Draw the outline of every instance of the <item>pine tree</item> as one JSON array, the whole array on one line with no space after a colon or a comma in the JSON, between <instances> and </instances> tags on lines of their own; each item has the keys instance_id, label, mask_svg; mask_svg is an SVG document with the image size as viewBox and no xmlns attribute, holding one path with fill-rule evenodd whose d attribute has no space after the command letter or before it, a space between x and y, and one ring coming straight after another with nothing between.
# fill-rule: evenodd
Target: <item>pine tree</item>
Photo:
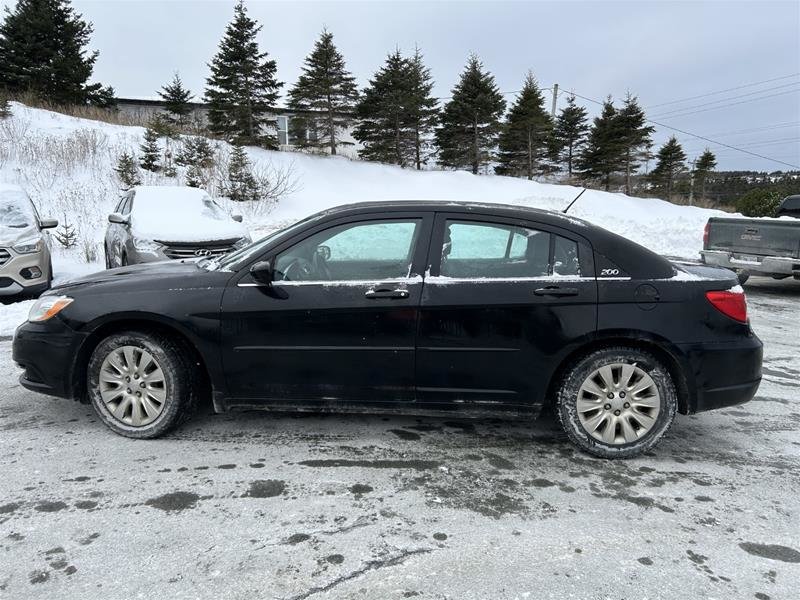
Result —
<instances>
[{"instance_id":1,"label":"pine tree","mask_svg":"<svg viewBox=\"0 0 800 600\"><path fill-rule=\"evenodd\" d=\"M189 187L200 188L204 186L204 174L201 168L198 164L191 164L187 170L186 175L186 185Z\"/></svg>"},{"instance_id":2,"label":"pine tree","mask_svg":"<svg viewBox=\"0 0 800 600\"><path fill-rule=\"evenodd\" d=\"M659 149L657 156L657 165L650 174L649 178L656 188L664 192L668 201L671 197L677 176L686 170L685 162L686 156L680 144L674 135Z\"/></svg>"},{"instance_id":3,"label":"pine tree","mask_svg":"<svg viewBox=\"0 0 800 600\"><path fill-rule=\"evenodd\" d=\"M572 175L575 158L585 141L586 133L589 129L587 122L587 112L585 108L575 103L575 96L568 96L567 104L561 111L556 121L554 134L557 158L562 164L566 163L568 175Z\"/></svg>"},{"instance_id":4,"label":"pine tree","mask_svg":"<svg viewBox=\"0 0 800 600\"><path fill-rule=\"evenodd\" d=\"M205 97L210 106L208 117L210 131L238 144L252 144L272 148L277 148L277 141L273 122L267 113L277 100L279 88L284 85L275 78L277 68L274 60L268 60L266 52L260 53L256 38L261 26L247 16L242 0L235 7L234 19L227 27L217 54L210 63L211 75L207 80Z\"/></svg>"},{"instance_id":5,"label":"pine tree","mask_svg":"<svg viewBox=\"0 0 800 600\"><path fill-rule=\"evenodd\" d=\"M623 170L625 157L624 150L621 141L622 137L618 128L617 112L610 97L604 102L601 114L595 118L582 151L577 160L576 165L583 178L601 180L606 191L610 190L610 181L613 174Z\"/></svg>"},{"instance_id":6,"label":"pine tree","mask_svg":"<svg viewBox=\"0 0 800 600\"><path fill-rule=\"evenodd\" d=\"M705 198L706 192L706 185L709 174L716 168L717 164L715 155L707 148L697 160L694 168L693 177L695 185L699 184L700 188L701 198Z\"/></svg>"},{"instance_id":7,"label":"pine tree","mask_svg":"<svg viewBox=\"0 0 800 600\"><path fill-rule=\"evenodd\" d=\"M510 109L498 142L499 149L498 164L494 169L500 175L524 176L531 181L535 173L542 172L542 162L548 154L552 131L552 121L544 106L545 100L532 73L528 72L522 89Z\"/></svg>"},{"instance_id":8,"label":"pine tree","mask_svg":"<svg viewBox=\"0 0 800 600\"><path fill-rule=\"evenodd\" d=\"M114 169L120 182L122 190L127 190L140 184L141 180L135 156L125 151L123 154L119 156L116 168Z\"/></svg>"},{"instance_id":9,"label":"pine tree","mask_svg":"<svg viewBox=\"0 0 800 600\"><path fill-rule=\"evenodd\" d=\"M331 155L337 154L337 145L342 143L340 135L341 129L350 125L358 96L355 79L346 68L344 58L333 43L333 35L324 29L310 54L306 57L303 72L294 86L289 92L288 108L298 111L314 111L292 117L292 126L300 147L320 148L327 147Z\"/></svg>"},{"instance_id":10,"label":"pine tree","mask_svg":"<svg viewBox=\"0 0 800 600\"><path fill-rule=\"evenodd\" d=\"M93 29L91 23L84 22L80 14L75 13L68 0L18 0L14 10L8 9L0 29L0 87L13 94L31 92L43 99L58 105L82 104L89 103L106 106L113 102L113 89L96 83L88 84L98 53L86 50Z\"/></svg>"},{"instance_id":11,"label":"pine tree","mask_svg":"<svg viewBox=\"0 0 800 600\"><path fill-rule=\"evenodd\" d=\"M384 64L369 82L369 86L364 89L356 109L358 123L352 135L362 144L359 154L362 159L404 166L414 158L408 154L412 149L413 134L410 128L409 106L411 93L409 76L410 72L408 60L402 57L400 51L396 51L387 57Z\"/></svg>"},{"instance_id":12,"label":"pine tree","mask_svg":"<svg viewBox=\"0 0 800 600\"><path fill-rule=\"evenodd\" d=\"M644 112L638 104L637 98L628 92L622 108L617 112L618 127L620 134L620 142L623 147L624 157L625 193L631 195L631 177L637 170L643 159L649 158L652 145L651 135L655 131L654 127L647 124Z\"/></svg>"},{"instance_id":13,"label":"pine tree","mask_svg":"<svg viewBox=\"0 0 800 600\"><path fill-rule=\"evenodd\" d=\"M452 91L452 98L444 107L441 117L441 125L436 131L436 142L439 149L439 162L442 166L460 169L469 167L473 173L477 175L481 166L490 160L497 141L497 137L501 127L500 119L505 109L506 104L490 73L484 72L482 64L476 55L472 55L459 81Z\"/></svg>"},{"instance_id":14,"label":"pine tree","mask_svg":"<svg viewBox=\"0 0 800 600\"><path fill-rule=\"evenodd\" d=\"M160 154L160 149L158 143L158 134L152 129L148 127L145 131L144 136L144 141L140 147L140 150L142 154L139 163L140 167L145 170L153 172L157 172L160 168L159 162Z\"/></svg>"},{"instance_id":15,"label":"pine tree","mask_svg":"<svg viewBox=\"0 0 800 600\"><path fill-rule=\"evenodd\" d=\"M234 146L229 159L227 171L227 179L223 186L226 195L230 200L239 202L248 201L257 201L260 197L260 189L256 178L253 173L251 164L243 147L239 146Z\"/></svg>"},{"instance_id":16,"label":"pine tree","mask_svg":"<svg viewBox=\"0 0 800 600\"><path fill-rule=\"evenodd\" d=\"M413 133L414 163L417 170L421 170L422 166L427 160L427 149L430 145L430 137L438 121L439 115L438 100L431 95L434 84L430 70L425 65L419 48L415 48L414 56L408 60L408 81L409 95L406 109L409 125Z\"/></svg>"},{"instance_id":17,"label":"pine tree","mask_svg":"<svg viewBox=\"0 0 800 600\"><path fill-rule=\"evenodd\" d=\"M168 117L172 122L181 125L185 124L192 109L189 103L192 99L193 95L188 89L184 88L182 82L178 73L176 72L171 82L163 87L158 93L164 102Z\"/></svg>"},{"instance_id":18,"label":"pine tree","mask_svg":"<svg viewBox=\"0 0 800 600\"><path fill-rule=\"evenodd\" d=\"M65 213L60 225L58 229L54 232L54 236L60 245L65 248L73 248L77 243L77 233L74 226L68 221L67 214Z\"/></svg>"}]
</instances>

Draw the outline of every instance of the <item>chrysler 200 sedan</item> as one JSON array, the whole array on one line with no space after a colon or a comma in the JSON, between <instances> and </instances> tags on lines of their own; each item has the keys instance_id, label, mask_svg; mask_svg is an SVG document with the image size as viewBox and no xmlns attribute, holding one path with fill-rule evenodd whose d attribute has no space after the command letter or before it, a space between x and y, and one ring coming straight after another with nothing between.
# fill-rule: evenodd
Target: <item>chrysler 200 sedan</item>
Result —
<instances>
[{"instance_id":1,"label":"chrysler 200 sedan","mask_svg":"<svg viewBox=\"0 0 800 600\"><path fill-rule=\"evenodd\" d=\"M688 414L746 402L754 396L761 378L762 345L748 324L745 297L732 271L703 266L679 266L624 238L580 220L560 214L512 206L404 201L350 205L319 213L240 250L214 260L174 261L113 269L56 287L32 307L28 321L16 330L13 359L25 370L20 381L28 389L91 403L102 421L118 434L135 438L156 438L188 419L202 398L210 396L216 412L252 408L443 414L536 416L544 405L553 404L567 436L581 449L601 457L631 457L649 450L667 432L677 412Z\"/></svg>"}]
</instances>

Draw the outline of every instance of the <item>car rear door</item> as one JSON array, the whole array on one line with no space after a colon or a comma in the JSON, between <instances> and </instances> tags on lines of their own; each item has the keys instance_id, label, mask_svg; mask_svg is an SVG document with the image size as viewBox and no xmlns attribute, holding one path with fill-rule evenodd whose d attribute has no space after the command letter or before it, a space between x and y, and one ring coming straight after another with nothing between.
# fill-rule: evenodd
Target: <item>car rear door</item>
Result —
<instances>
[{"instance_id":1,"label":"car rear door","mask_svg":"<svg viewBox=\"0 0 800 600\"><path fill-rule=\"evenodd\" d=\"M290 403L300 400L370 403L414 400L415 337L425 260L432 227L434 213L376 213L321 224L286 241L260 258L270 260L275 270L275 280L269 287L257 282L245 272L226 289L222 305L222 338L224 367L232 405L239 399L245 404L262 399Z\"/></svg>"},{"instance_id":2,"label":"car rear door","mask_svg":"<svg viewBox=\"0 0 800 600\"><path fill-rule=\"evenodd\" d=\"M420 310L416 373L418 402L433 405L467 404L476 407L528 405L542 400L550 375L572 343L589 337L596 329L597 309L597 291L591 247L583 237L563 229L526 221L473 214L439 213L436 218L429 258L431 274L425 281Z\"/></svg>"}]
</instances>

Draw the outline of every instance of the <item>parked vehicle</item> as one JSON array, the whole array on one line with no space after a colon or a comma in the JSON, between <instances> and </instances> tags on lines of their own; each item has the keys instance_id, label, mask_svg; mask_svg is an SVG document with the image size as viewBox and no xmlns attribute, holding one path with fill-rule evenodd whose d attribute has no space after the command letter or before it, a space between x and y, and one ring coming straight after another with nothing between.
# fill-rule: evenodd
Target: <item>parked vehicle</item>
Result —
<instances>
[{"instance_id":1,"label":"parked vehicle","mask_svg":"<svg viewBox=\"0 0 800 600\"><path fill-rule=\"evenodd\" d=\"M52 290L31 309L28 322L17 328L12 357L25 370L20 381L29 390L91 402L102 421L118 434L138 439L160 436L188 418L207 389L217 412L255 408L481 415L496 414L536 416L544 404L554 403L567 436L581 449L602 457L631 457L647 451L667 432L677 412L688 414L747 402L760 383L762 346L748 323L744 294L731 271L703 266L678 266L628 240L580 220L556 213L510 206L405 201L351 205L320 213L225 257L193 263L172 262L116 269L76 280Z\"/></svg>"},{"instance_id":2,"label":"parked vehicle","mask_svg":"<svg viewBox=\"0 0 800 600\"><path fill-rule=\"evenodd\" d=\"M236 249L242 248L251 242L249 235L241 223L242 219L240 215L229 216L205 191L195 188L174 186L138 186L124 194L113 213L109 215L104 247L107 268L172 259L196 259L202 257L216 258Z\"/></svg>"},{"instance_id":3,"label":"parked vehicle","mask_svg":"<svg viewBox=\"0 0 800 600\"><path fill-rule=\"evenodd\" d=\"M783 279L792 276L800 280L800 195L793 195L784 199L778 211L778 218L762 218L752 219L711 217L706 225L704 237L704 248L701 254L705 264L725 267L735 271L738 275L739 281L743 284L751 274L770 276L776 279Z\"/></svg>"},{"instance_id":4,"label":"parked vehicle","mask_svg":"<svg viewBox=\"0 0 800 600\"><path fill-rule=\"evenodd\" d=\"M50 252L50 237L46 229L58 227L58 221L53 219L40 219L37 210L24 190L16 185L0 184L0 297L21 296L37 296L49 288L52 280L52 264Z\"/></svg>"}]
</instances>

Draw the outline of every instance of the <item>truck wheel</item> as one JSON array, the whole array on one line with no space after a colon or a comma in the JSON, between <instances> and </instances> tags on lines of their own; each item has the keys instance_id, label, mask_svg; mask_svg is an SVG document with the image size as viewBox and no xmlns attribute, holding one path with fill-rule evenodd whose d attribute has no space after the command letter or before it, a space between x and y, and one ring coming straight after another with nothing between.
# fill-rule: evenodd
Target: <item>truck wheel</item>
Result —
<instances>
[{"instance_id":1,"label":"truck wheel","mask_svg":"<svg viewBox=\"0 0 800 600\"><path fill-rule=\"evenodd\" d=\"M584 451L602 458L629 458L641 455L655 445L671 426L677 411L677 395L674 383L668 369L653 356L645 351L624 347L611 347L595 351L577 360L568 370L562 381L557 400L558 413L561 424L571 441Z\"/></svg>"},{"instance_id":2,"label":"truck wheel","mask_svg":"<svg viewBox=\"0 0 800 600\"><path fill-rule=\"evenodd\" d=\"M87 369L87 387L89 399L101 420L116 433L131 438L155 438L178 426L192 415L198 403L197 377L186 349L174 339L156 332L129 331L110 335L99 343L92 354Z\"/></svg>"}]
</instances>

